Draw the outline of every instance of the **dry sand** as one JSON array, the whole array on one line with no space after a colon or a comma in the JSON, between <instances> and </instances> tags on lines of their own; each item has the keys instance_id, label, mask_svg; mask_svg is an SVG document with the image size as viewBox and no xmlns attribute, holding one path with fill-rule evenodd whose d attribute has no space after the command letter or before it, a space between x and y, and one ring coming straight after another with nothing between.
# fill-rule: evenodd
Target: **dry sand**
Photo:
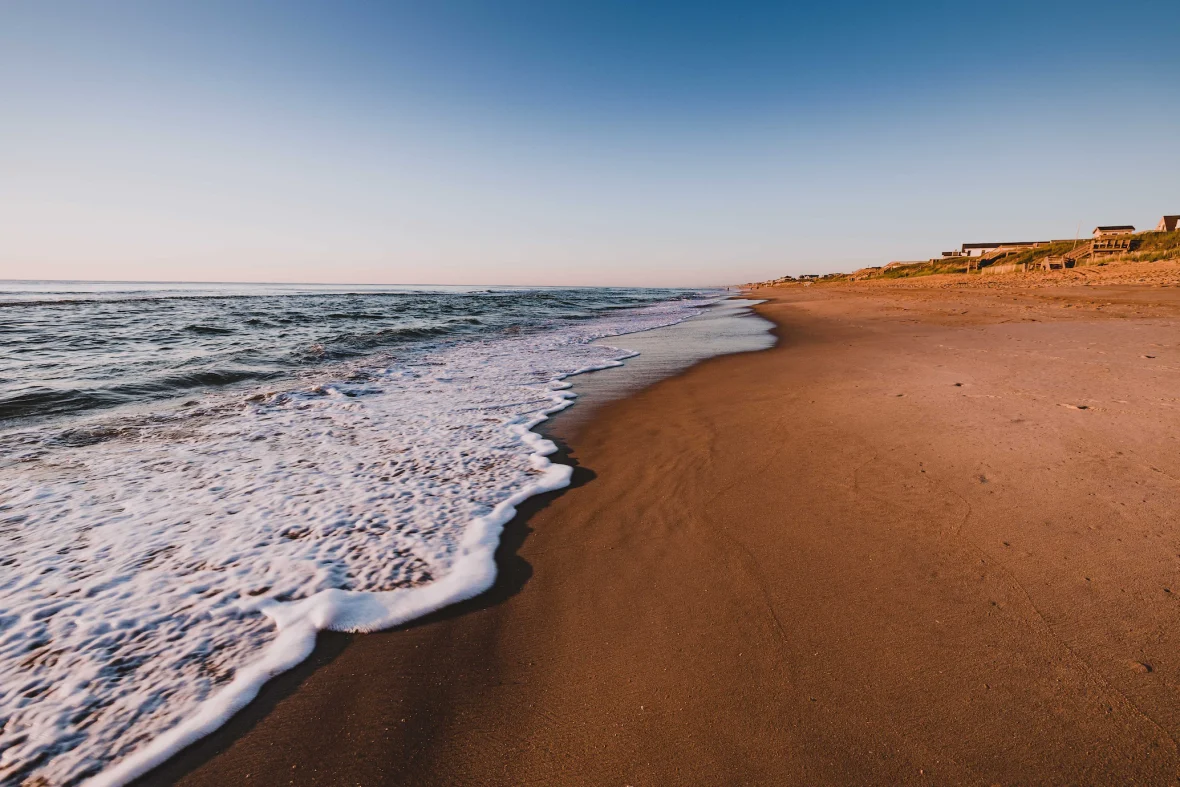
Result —
<instances>
[{"instance_id":1,"label":"dry sand","mask_svg":"<svg viewBox=\"0 0 1180 787\"><path fill-rule=\"evenodd\" d=\"M312 664L280 680L244 716L149 779L190 784L506 784L664 785L679 784L1172 784L1180 771L1180 536L1175 521L1180 483L1180 289L1071 286L881 286L761 290L762 313L779 325L780 343L770 351L714 359L606 408L570 441L578 486L535 503L512 525L501 553L503 580L489 596L397 632L325 639Z\"/></svg>"}]
</instances>

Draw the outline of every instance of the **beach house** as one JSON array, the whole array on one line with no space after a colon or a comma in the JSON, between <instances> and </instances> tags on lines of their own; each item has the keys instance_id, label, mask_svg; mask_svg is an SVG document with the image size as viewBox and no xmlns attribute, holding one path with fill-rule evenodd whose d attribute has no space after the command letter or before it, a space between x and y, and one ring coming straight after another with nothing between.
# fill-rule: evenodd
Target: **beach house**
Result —
<instances>
[{"instance_id":1,"label":"beach house","mask_svg":"<svg viewBox=\"0 0 1180 787\"><path fill-rule=\"evenodd\" d=\"M1164 215L1161 219L1156 229L1157 232L1170 232L1177 231L1178 227L1178 221L1180 221L1180 215Z\"/></svg>"},{"instance_id":2,"label":"beach house","mask_svg":"<svg viewBox=\"0 0 1180 787\"><path fill-rule=\"evenodd\" d=\"M969 243L962 244L960 255L952 255L944 253L944 256L966 256L970 257L981 256L986 256L1001 249L1008 249L1012 250L1035 247L1050 242L1046 241L1035 242L1031 241L1023 241L1019 242L1003 242Z\"/></svg>"},{"instance_id":3,"label":"beach house","mask_svg":"<svg viewBox=\"0 0 1180 787\"><path fill-rule=\"evenodd\" d=\"M960 256L981 256L1000 247L1003 243L997 242L992 243L962 243Z\"/></svg>"},{"instance_id":4,"label":"beach house","mask_svg":"<svg viewBox=\"0 0 1180 787\"><path fill-rule=\"evenodd\" d=\"M1099 226L1094 229L1093 233L1093 237L1097 239L1114 236L1132 234L1135 232L1135 227L1131 225L1111 225L1109 226Z\"/></svg>"}]
</instances>

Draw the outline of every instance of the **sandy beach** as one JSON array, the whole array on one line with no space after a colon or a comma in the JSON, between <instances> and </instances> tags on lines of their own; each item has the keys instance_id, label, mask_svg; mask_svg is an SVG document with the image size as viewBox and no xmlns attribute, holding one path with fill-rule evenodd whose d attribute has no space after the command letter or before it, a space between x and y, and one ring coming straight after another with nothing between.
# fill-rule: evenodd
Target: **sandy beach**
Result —
<instances>
[{"instance_id":1,"label":"sandy beach","mask_svg":"<svg viewBox=\"0 0 1180 787\"><path fill-rule=\"evenodd\" d=\"M328 635L306 665L278 679L241 716L140 783L317 785L1024 784L1172 784L1180 771L1180 635L1180 535L1174 522L1180 479L1180 290L1155 280L1085 283L1078 275L964 286L955 280L758 290L759 312L777 325L778 343L771 350L714 358L606 407L564 439L564 460L577 464L573 488L532 501L509 527L499 555L501 578L491 593L402 629L352 637Z\"/></svg>"}]
</instances>

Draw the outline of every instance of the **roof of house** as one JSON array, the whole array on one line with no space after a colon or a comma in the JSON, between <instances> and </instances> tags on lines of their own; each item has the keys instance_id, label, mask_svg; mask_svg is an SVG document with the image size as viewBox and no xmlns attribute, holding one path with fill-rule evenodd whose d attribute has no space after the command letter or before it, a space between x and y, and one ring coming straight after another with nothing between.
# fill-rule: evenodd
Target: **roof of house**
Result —
<instances>
[{"instance_id":1,"label":"roof of house","mask_svg":"<svg viewBox=\"0 0 1180 787\"><path fill-rule=\"evenodd\" d=\"M1032 245L1038 242L1030 241L1021 241L1019 242L1002 242L980 243L966 243L962 244L962 249L979 248L995 248L1003 246L1025 246Z\"/></svg>"},{"instance_id":2,"label":"roof of house","mask_svg":"<svg viewBox=\"0 0 1180 787\"><path fill-rule=\"evenodd\" d=\"M1132 225L1112 225L1108 226L1100 226L1096 227L1095 231L1129 230L1133 230L1136 228Z\"/></svg>"}]
</instances>

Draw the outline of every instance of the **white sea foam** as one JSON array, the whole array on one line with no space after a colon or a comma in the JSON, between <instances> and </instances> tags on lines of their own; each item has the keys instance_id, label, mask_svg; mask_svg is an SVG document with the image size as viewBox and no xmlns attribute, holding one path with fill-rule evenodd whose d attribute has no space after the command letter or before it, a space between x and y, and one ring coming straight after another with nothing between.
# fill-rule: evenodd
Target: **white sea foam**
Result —
<instances>
[{"instance_id":1,"label":"white sea foam","mask_svg":"<svg viewBox=\"0 0 1180 787\"><path fill-rule=\"evenodd\" d=\"M571 469L546 459L556 446L529 430L573 398L562 378L581 371L617 365L627 352L589 343L597 338L679 322L694 311L685 303L670 303L530 335L454 343L390 362L382 368L343 367L298 389L206 403L189 411L94 428L95 441L36 448L0 468L0 782L41 779L47 784L123 785L221 724L253 698L265 680L307 658L320 629L360 632L388 628L485 591L495 579L494 555L501 529L524 498L567 485Z\"/></svg>"}]
</instances>

